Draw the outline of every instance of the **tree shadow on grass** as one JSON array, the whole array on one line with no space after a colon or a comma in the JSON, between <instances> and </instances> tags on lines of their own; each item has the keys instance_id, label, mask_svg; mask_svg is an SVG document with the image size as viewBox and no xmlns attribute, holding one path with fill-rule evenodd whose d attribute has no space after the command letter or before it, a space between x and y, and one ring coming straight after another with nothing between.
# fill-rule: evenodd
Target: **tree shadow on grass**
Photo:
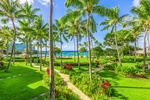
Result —
<instances>
[{"instance_id":1,"label":"tree shadow on grass","mask_svg":"<svg viewBox=\"0 0 150 100\"><path fill-rule=\"evenodd\" d=\"M2 83L4 83L0 85L0 94L1 92L0 100L29 100L35 97L40 95L42 93L48 91L48 89L43 85L42 80L42 74L40 71L39 73L37 69L30 68L28 65L28 67L22 66L19 64L15 66L12 66L9 72L10 73L4 73L6 72L1 73L5 79L0 81ZM11 77L14 75L18 75L16 74L23 74L19 76ZM7 78L5 77L9 77L8 76L12 78ZM7 74L5 75L2 74Z\"/></svg>"},{"instance_id":2,"label":"tree shadow on grass","mask_svg":"<svg viewBox=\"0 0 150 100\"><path fill-rule=\"evenodd\" d=\"M128 88L141 89L150 89L150 87L137 87L125 86L112 86L115 88Z\"/></svg>"},{"instance_id":3,"label":"tree shadow on grass","mask_svg":"<svg viewBox=\"0 0 150 100\"><path fill-rule=\"evenodd\" d=\"M112 97L119 98L120 99L127 100L129 99L125 96L119 93L117 93L119 92L114 89L112 89Z\"/></svg>"},{"instance_id":4,"label":"tree shadow on grass","mask_svg":"<svg viewBox=\"0 0 150 100\"><path fill-rule=\"evenodd\" d=\"M110 78L119 80L120 79L116 73L109 71L104 69L104 70L99 71L98 74L100 74L101 77L106 78Z\"/></svg>"}]
</instances>

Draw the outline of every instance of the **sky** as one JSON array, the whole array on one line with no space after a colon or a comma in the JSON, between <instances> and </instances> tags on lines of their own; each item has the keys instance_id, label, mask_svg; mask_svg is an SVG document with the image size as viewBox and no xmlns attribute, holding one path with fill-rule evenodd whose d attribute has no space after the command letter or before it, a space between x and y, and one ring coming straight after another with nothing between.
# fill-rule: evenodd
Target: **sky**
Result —
<instances>
[{"instance_id":1,"label":"sky","mask_svg":"<svg viewBox=\"0 0 150 100\"><path fill-rule=\"evenodd\" d=\"M99 5L102 5L109 8L117 6L119 6L119 15L129 14L130 16L130 10L132 6L138 6L140 0L100 0ZM38 12L39 15L42 14L44 22L49 22L49 1L51 0L27 0L29 4L33 5L33 8L38 8L42 9ZM55 19L59 19L66 14L67 8L65 8L65 0L53 0L54 9L53 14L53 21L54 23ZM94 37L101 43L103 43L103 40L105 36L110 30L102 31L101 32L101 28L104 26L97 26L97 31L98 32L94 33ZM72 50L74 49L73 42L73 41L68 42L70 43L65 43L64 41L63 46L63 50ZM98 24L106 19L106 17L101 17L98 15L95 14L93 15L97 24ZM20 0L20 3L23 4L27 1L25 0ZM81 42L81 43L85 41L87 39L83 39ZM60 46L60 43L55 44L58 46ZM8 24L11 25L11 23ZM17 25L17 22L16 23Z\"/></svg>"}]
</instances>

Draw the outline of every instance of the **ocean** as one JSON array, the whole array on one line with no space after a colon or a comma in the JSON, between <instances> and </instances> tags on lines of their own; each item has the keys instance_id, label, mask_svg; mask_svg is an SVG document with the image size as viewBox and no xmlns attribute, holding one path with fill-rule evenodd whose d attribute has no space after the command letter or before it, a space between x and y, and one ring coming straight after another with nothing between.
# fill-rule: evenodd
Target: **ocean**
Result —
<instances>
[{"instance_id":1,"label":"ocean","mask_svg":"<svg viewBox=\"0 0 150 100\"><path fill-rule=\"evenodd\" d=\"M62 56L67 57L75 56L74 55L74 53L76 57L77 55L77 51L62 51L62 52ZM85 53L80 53L79 56L87 56L88 54L88 52L83 52ZM45 52L47 51L42 51L43 55L42 53L42 56L45 56ZM57 57L60 57L61 55L61 54L56 54ZM49 56L49 53L47 53L47 56ZM34 54L34 56L37 56L37 54Z\"/></svg>"}]
</instances>

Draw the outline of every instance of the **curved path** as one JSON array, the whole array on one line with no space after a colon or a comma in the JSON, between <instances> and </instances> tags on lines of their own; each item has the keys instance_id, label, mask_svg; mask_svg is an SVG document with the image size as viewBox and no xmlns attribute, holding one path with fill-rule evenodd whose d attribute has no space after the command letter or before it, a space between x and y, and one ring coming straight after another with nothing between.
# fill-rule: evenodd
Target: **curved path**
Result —
<instances>
[{"instance_id":1,"label":"curved path","mask_svg":"<svg viewBox=\"0 0 150 100\"><path fill-rule=\"evenodd\" d=\"M70 82L69 75L61 73L60 71L55 69L55 72L59 73L57 74L60 75L70 90L71 90L76 94L79 96L80 100L92 100L87 96L80 90L74 85ZM37 65L33 63L33 67L39 68L41 66L37 66ZM45 69L47 68L42 68ZM33 98L33 100L34 100L34 99Z\"/></svg>"},{"instance_id":2,"label":"curved path","mask_svg":"<svg viewBox=\"0 0 150 100\"><path fill-rule=\"evenodd\" d=\"M94 69L93 71L92 69L92 73L98 72L99 71L103 69L105 67L100 65L99 66L99 67Z\"/></svg>"}]
</instances>

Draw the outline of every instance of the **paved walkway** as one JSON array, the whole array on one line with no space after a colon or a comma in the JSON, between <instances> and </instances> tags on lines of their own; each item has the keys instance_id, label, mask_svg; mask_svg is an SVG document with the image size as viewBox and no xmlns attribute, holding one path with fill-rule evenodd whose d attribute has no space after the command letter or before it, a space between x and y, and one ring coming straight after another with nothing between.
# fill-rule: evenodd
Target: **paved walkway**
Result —
<instances>
[{"instance_id":1,"label":"paved walkway","mask_svg":"<svg viewBox=\"0 0 150 100\"><path fill-rule=\"evenodd\" d=\"M74 85L70 82L69 75L61 73L60 71L55 69L55 73L56 72L62 77L64 81L67 85L69 89L73 91L73 92L79 96L80 100L92 100L87 96L80 90ZM39 68L39 66L37 66L37 65L33 63L33 67ZM33 100L36 100L38 98L33 98ZM42 68L45 69L47 68Z\"/></svg>"},{"instance_id":2,"label":"paved walkway","mask_svg":"<svg viewBox=\"0 0 150 100\"><path fill-rule=\"evenodd\" d=\"M99 71L103 69L105 67L100 65L99 66L99 67L94 69L93 71L92 69L92 73L98 72Z\"/></svg>"}]
</instances>

